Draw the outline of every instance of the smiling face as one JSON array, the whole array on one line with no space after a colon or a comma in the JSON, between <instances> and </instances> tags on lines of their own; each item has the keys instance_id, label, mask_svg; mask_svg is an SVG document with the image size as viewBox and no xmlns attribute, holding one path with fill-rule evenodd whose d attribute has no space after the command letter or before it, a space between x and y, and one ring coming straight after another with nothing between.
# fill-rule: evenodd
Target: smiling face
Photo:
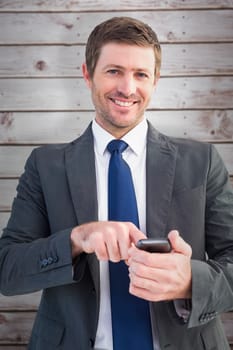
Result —
<instances>
[{"instance_id":1,"label":"smiling face","mask_svg":"<svg viewBox=\"0 0 233 350\"><path fill-rule=\"evenodd\" d=\"M86 64L83 64L83 72L84 78L88 86L91 90L93 103L96 111L96 122L115 137L120 138L139 123L143 119L144 113L150 101L151 96L156 84L155 73L155 56L152 47L145 47L116 43L107 43L102 47L100 55L95 68L93 78L91 78L87 70Z\"/></svg>"}]
</instances>

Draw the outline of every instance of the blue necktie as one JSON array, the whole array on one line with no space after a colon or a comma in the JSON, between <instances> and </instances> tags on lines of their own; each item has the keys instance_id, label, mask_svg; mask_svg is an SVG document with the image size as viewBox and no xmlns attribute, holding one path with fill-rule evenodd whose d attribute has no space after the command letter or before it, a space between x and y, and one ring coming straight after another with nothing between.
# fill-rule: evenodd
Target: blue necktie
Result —
<instances>
[{"instance_id":1,"label":"blue necktie","mask_svg":"<svg viewBox=\"0 0 233 350\"><path fill-rule=\"evenodd\" d=\"M149 304L144 300L136 297L129 294L129 285L128 268L124 261L117 263L109 262L111 303L113 338L113 346L114 350L152 350L153 346L149 308ZM130 169L128 165L122 157L122 152L129 146L123 140L113 140L108 144L107 148L111 155L109 166L108 183L108 200L109 220L118 221L130 221L139 227L136 198Z\"/></svg>"}]
</instances>

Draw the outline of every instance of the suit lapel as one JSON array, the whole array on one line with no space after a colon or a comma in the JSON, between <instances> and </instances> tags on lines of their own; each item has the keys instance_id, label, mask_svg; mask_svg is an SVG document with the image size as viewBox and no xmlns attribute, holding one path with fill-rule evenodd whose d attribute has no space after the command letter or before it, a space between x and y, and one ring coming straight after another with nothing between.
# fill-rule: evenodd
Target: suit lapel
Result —
<instances>
[{"instance_id":1,"label":"suit lapel","mask_svg":"<svg viewBox=\"0 0 233 350\"><path fill-rule=\"evenodd\" d=\"M95 163L93 140L91 129L90 125L83 135L72 143L67 149L65 156L66 168L69 186L72 199L79 225L88 222L98 220L97 193L96 186Z\"/></svg>"},{"instance_id":2,"label":"suit lapel","mask_svg":"<svg viewBox=\"0 0 233 350\"><path fill-rule=\"evenodd\" d=\"M65 158L67 175L70 191L78 222L78 225L89 222L98 220L97 188L96 187L95 158L94 152L93 137L90 124L89 126L82 136L70 144L66 151ZM97 299L99 296L99 264L95 254L87 254L87 260L97 292Z\"/></svg>"},{"instance_id":3,"label":"suit lapel","mask_svg":"<svg viewBox=\"0 0 233 350\"><path fill-rule=\"evenodd\" d=\"M148 132L147 147L146 176L147 186L146 190L147 206L146 211L147 231L148 237L162 237L167 235L166 228L168 220L169 209L172 196L173 186L175 171L177 151L177 147L170 142L167 137L160 134L149 124Z\"/></svg>"}]
</instances>

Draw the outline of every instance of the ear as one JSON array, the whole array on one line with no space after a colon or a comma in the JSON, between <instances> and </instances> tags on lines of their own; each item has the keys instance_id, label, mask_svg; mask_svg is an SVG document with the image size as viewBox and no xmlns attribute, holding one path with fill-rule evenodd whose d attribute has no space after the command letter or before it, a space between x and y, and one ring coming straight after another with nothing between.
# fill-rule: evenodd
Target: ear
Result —
<instances>
[{"instance_id":1,"label":"ear","mask_svg":"<svg viewBox=\"0 0 233 350\"><path fill-rule=\"evenodd\" d=\"M154 87L156 87L159 79L160 77L160 72L159 72L155 75L154 80Z\"/></svg>"},{"instance_id":2,"label":"ear","mask_svg":"<svg viewBox=\"0 0 233 350\"><path fill-rule=\"evenodd\" d=\"M82 71L84 79L89 89L90 87L91 89L92 83L92 81L90 77L89 73L87 69L86 63L83 63L82 66Z\"/></svg>"}]
</instances>

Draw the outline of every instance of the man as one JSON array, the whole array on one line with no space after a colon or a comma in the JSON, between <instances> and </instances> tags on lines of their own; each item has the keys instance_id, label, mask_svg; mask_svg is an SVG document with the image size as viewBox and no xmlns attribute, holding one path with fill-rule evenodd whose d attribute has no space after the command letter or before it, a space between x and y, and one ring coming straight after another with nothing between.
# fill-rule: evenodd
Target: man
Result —
<instances>
[{"instance_id":1,"label":"man","mask_svg":"<svg viewBox=\"0 0 233 350\"><path fill-rule=\"evenodd\" d=\"M166 137L153 128L143 116L159 78L161 51L156 35L149 26L133 18L119 17L105 21L94 29L88 40L86 50L86 61L83 65L83 76L91 93L96 112L95 119L80 138L69 144L43 147L33 151L26 164L25 171L19 180L18 193L13 204L11 217L0 241L1 291L7 295L29 293L43 288L43 293L29 345L30 350L59 349L93 349L115 350L114 328L111 324L113 308L111 302L112 289L109 280L109 265L120 266L120 260L127 267L129 275L128 295L150 305L150 324L154 349L188 350L213 349L224 350L229 348L218 315L233 308L233 194L223 162L212 145ZM137 200L139 227L130 221L108 220L108 171L110 154L107 148L112 139L122 140L129 144L122 156L130 166ZM147 237L168 237L172 248L170 253L152 253L139 250L135 245L138 240ZM131 319L125 327L129 326L129 340L138 335L145 338L144 332L130 330ZM137 349L130 345L122 345L122 350ZM138 349L148 350L152 347L143 348L138 345ZM143 322L138 318L139 330Z\"/></svg>"}]
</instances>

